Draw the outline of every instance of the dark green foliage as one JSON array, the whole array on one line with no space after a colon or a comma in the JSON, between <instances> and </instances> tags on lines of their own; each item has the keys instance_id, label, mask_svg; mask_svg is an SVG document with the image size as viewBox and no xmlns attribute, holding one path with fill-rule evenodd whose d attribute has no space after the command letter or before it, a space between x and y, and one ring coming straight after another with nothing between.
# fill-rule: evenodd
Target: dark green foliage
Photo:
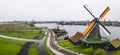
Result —
<instances>
[{"instance_id":1,"label":"dark green foliage","mask_svg":"<svg viewBox=\"0 0 120 55\"><path fill-rule=\"evenodd\" d=\"M93 55L107 55L105 51L102 49L98 49L94 51Z\"/></svg>"}]
</instances>

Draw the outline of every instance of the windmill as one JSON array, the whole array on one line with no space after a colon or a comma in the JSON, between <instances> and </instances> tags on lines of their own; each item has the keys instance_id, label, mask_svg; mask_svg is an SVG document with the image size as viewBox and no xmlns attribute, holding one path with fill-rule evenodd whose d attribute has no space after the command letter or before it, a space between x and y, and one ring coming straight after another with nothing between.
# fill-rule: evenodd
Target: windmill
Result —
<instances>
[{"instance_id":1,"label":"windmill","mask_svg":"<svg viewBox=\"0 0 120 55\"><path fill-rule=\"evenodd\" d=\"M82 34L84 39L85 36L87 40L101 40L100 29L100 28L103 29L104 32L108 35L112 34L108 31L108 29L99 21L105 18L102 18L111 10L109 9L111 8L107 7L104 12L99 16L101 17L98 17L94 16L92 12L88 6L87 4L83 5L83 7L91 14L94 19L90 22L89 26L84 30ZM81 40L83 40L82 38Z\"/></svg>"},{"instance_id":2,"label":"windmill","mask_svg":"<svg viewBox=\"0 0 120 55\"><path fill-rule=\"evenodd\" d=\"M109 9L111 8L107 7L104 12L99 16L101 17L95 17L90 9L87 4L83 5L83 7L91 14L94 19L92 20L88 26L82 33L78 32L74 35L75 36L70 37L70 40L75 43L79 42L81 39L82 42L89 43L93 43L91 44L95 43L93 44L100 43L107 41L107 37L106 39L105 37L106 40L102 41L102 38L100 34L100 28L103 29L104 32L108 35L112 34L108 31L108 29L99 21L102 20L105 15L111 10ZM94 41L95 40L97 41Z\"/></svg>"}]
</instances>

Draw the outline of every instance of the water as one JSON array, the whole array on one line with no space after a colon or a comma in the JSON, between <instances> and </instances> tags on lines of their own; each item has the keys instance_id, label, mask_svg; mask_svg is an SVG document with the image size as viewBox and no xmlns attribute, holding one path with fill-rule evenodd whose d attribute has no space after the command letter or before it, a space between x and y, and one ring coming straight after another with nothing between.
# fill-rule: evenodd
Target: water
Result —
<instances>
[{"instance_id":1,"label":"water","mask_svg":"<svg viewBox=\"0 0 120 55\"><path fill-rule=\"evenodd\" d=\"M44 41L46 37L44 36L42 40L40 40L39 44L38 42L38 47L40 54L41 55L48 55L44 48Z\"/></svg>"},{"instance_id":2,"label":"water","mask_svg":"<svg viewBox=\"0 0 120 55\"><path fill-rule=\"evenodd\" d=\"M71 36L75 35L76 32L83 32L86 28L88 26L76 25L63 25L63 26L55 24L55 23L50 24L52 23L47 23L45 24L35 24L36 27L47 27L51 29L56 28L58 25L61 30L62 29L66 29L66 31L67 31L69 36ZM100 28L100 31L101 35L106 37L110 37L111 40L117 38L119 38L120 40L120 34L119 36L120 32L120 27L106 26L106 27L111 33L111 35L106 35L106 33L102 30Z\"/></svg>"}]
</instances>

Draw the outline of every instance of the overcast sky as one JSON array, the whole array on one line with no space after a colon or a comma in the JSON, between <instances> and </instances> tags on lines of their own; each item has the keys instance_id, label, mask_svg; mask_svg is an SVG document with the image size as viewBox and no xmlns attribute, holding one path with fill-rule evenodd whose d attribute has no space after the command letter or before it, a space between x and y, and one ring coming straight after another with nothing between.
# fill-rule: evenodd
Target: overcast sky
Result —
<instances>
[{"instance_id":1,"label":"overcast sky","mask_svg":"<svg viewBox=\"0 0 120 55\"><path fill-rule=\"evenodd\" d=\"M119 20L120 22L120 0L0 0L0 21L5 21L20 20L33 20L31 19L38 21L48 21L46 20L54 21L52 20L59 21L57 20L62 21L62 20L65 21L71 21L86 20L90 20L94 18L84 9L83 5L86 4L88 5L95 15L95 16L99 17L99 16L104 10L107 6L109 6L111 10L110 11L104 18L106 19L104 20Z\"/></svg>"}]
</instances>

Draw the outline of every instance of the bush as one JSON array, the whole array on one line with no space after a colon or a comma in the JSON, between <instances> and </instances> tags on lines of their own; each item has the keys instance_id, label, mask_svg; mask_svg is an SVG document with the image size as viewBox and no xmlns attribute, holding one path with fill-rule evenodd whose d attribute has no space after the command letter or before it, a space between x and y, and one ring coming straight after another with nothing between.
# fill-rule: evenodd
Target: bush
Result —
<instances>
[{"instance_id":1,"label":"bush","mask_svg":"<svg viewBox=\"0 0 120 55\"><path fill-rule=\"evenodd\" d=\"M116 50L115 55L120 55L120 50L118 51L117 52Z\"/></svg>"},{"instance_id":2,"label":"bush","mask_svg":"<svg viewBox=\"0 0 120 55\"><path fill-rule=\"evenodd\" d=\"M94 51L93 55L107 55L105 51L102 49L98 49Z\"/></svg>"},{"instance_id":3,"label":"bush","mask_svg":"<svg viewBox=\"0 0 120 55\"><path fill-rule=\"evenodd\" d=\"M93 48L91 47L89 48L83 49L82 52L86 54L92 54L93 50Z\"/></svg>"}]
</instances>

